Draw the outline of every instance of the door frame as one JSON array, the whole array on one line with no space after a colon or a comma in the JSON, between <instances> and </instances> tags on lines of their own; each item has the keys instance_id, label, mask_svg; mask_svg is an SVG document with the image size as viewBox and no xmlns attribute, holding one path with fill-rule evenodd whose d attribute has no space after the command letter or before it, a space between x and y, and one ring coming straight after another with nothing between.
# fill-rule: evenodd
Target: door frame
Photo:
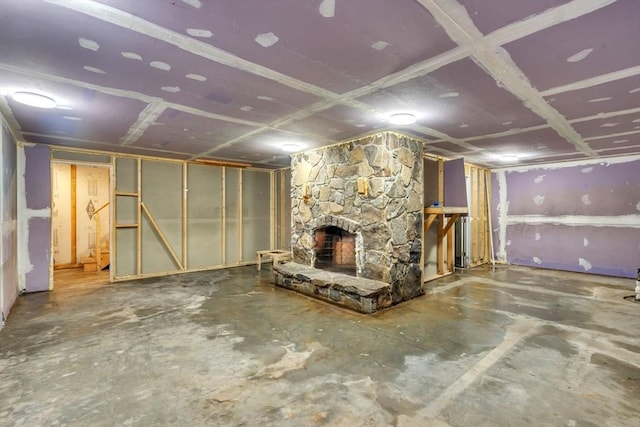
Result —
<instances>
[{"instance_id":1,"label":"door frame","mask_svg":"<svg viewBox=\"0 0 640 427\"><path fill-rule=\"evenodd\" d=\"M114 213L114 173L113 160L109 163L86 162L77 160L57 159L52 158L50 161L50 182L53 183L54 177L54 164L66 164L70 165L103 168L108 169L109 183L109 205L108 209L109 217L109 228L108 226L109 240L110 261L109 268L109 282L113 282L114 271L111 260L114 256L113 228L112 224ZM51 217L50 235L50 248L49 283L49 290L54 290L54 237L53 217ZM53 206L53 196L54 188L51 184L50 195L50 206Z\"/></svg>"}]
</instances>

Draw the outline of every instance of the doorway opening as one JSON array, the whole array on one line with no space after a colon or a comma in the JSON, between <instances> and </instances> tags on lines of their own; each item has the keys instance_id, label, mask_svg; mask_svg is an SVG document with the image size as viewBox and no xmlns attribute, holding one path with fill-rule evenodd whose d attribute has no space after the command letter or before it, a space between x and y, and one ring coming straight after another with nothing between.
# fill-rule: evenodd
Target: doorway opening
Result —
<instances>
[{"instance_id":1,"label":"doorway opening","mask_svg":"<svg viewBox=\"0 0 640 427\"><path fill-rule=\"evenodd\" d=\"M111 168L107 166L99 166L88 164L60 162L53 161L52 166L52 175L51 198L53 273L53 287L58 289L62 287L93 286L109 283L110 277L111 254L110 181Z\"/></svg>"}]
</instances>

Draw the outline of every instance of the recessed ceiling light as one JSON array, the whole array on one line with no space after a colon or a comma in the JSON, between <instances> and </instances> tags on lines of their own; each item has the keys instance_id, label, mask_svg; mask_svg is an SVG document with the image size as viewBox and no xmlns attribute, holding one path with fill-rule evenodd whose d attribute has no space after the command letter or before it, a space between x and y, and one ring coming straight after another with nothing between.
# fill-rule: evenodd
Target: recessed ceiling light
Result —
<instances>
[{"instance_id":1,"label":"recessed ceiling light","mask_svg":"<svg viewBox=\"0 0 640 427\"><path fill-rule=\"evenodd\" d=\"M297 144L293 143L285 143L287 144L283 144L281 147L283 151L292 152L298 151L301 147Z\"/></svg>"},{"instance_id":2,"label":"recessed ceiling light","mask_svg":"<svg viewBox=\"0 0 640 427\"><path fill-rule=\"evenodd\" d=\"M515 154L508 154L500 156L499 160L503 162L517 162L520 158L521 157Z\"/></svg>"},{"instance_id":3,"label":"recessed ceiling light","mask_svg":"<svg viewBox=\"0 0 640 427\"><path fill-rule=\"evenodd\" d=\"M57 107L55 100L49 97L35 93L29 92L15 92L12 96L13 100L20 103L30 106L40 108L46 108L48 109Z\"/></svg>"},{"instance_id":4,"label":"recessed ceiling light","mask_svg":"<svg viewBox=\"0 0 640 427\"><path fill-rule=\"evenodd\" d=\"M407 113L396 113L398 114L394 114L389 117L389 123L396 125L405 125L412 124L416 122L416 118L413 114Z\"/></svg>"}]
</instances>

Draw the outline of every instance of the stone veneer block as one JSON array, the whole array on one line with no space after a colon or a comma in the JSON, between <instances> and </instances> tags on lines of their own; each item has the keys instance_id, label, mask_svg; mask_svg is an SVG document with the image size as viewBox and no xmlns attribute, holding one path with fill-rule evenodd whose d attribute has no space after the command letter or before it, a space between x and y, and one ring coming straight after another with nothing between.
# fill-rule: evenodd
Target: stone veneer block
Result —
<instances>
[{"instance_id":1,"label":"stone veneer block","mask_svg":"<svg viewBox=\"0 0 640 427\"><path fill-rule=\"evenodd\" d=\"M285 288L319 299L363 313L370 314L388 307L392 306L392 285L374 280L355 277L339 273L334 273L291 262L273 266L276 285Z\"/></svg>"}]
</instances>

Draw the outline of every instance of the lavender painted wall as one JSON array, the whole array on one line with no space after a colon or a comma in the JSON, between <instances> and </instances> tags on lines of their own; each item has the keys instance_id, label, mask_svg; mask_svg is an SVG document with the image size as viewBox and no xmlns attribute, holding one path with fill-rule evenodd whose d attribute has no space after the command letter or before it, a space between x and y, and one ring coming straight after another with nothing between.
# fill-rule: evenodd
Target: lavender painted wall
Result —
<instances>
[{"instance_id":1,"label":"lavender painted wall","mask_svg":"<svg viewBox=\"0 0 640 427\"><path fill-rule=\"evenodd\" d=\"M51 210L50 206L51 194L50 147L45 145L24 146L25 165L24 170L24 204L25 208L21 213L22 229L24 234L19 241L23 244L20 249L21 263L21 270L24 274L24 287L26 292L44 291L49 289L49 274L51 262Z\"/></svg>"},{"instance_id":2,"label":"lavender painted wall","mask_svg":"<svg viewBox=\"0 0 640 427\"><path fill-rule=\"evenodd\" d=\"M467 198L466 183L464 165L464 158L453 160L445 161L443 165L444 183L444 206L449 207L467 207Z\"/></svg>"},{"instance_id":3,"label":"lavender painted wall","mask_svg":"<svg viewBox=\"0 0 640 427\"><path fill-rule=\"evenodd\" d=\"M605 161L575 162L534 167L514 168L494 171L492 186L493 231L497 259L513 264L633 278L640 267L640 156L610 159Z\"/></svg>"},{"instance_id":4,"label":"lavender painted wall","mask_svg":"<svg viewBox=\"0 0 640 427\"><path fill-rule=\"evenodd\" d=\"M17 158L15 141L8 131L2 119L0 119L0 148L1 152L0 161L0 183L2 189L0 195L0 224L1 228L0 253L0 328L2 327L16 298L18 293L17 276L18 272L17 257L17 204L16 200L17 190L17 175L16 170Z\"/></svg>"}]
</instances>

